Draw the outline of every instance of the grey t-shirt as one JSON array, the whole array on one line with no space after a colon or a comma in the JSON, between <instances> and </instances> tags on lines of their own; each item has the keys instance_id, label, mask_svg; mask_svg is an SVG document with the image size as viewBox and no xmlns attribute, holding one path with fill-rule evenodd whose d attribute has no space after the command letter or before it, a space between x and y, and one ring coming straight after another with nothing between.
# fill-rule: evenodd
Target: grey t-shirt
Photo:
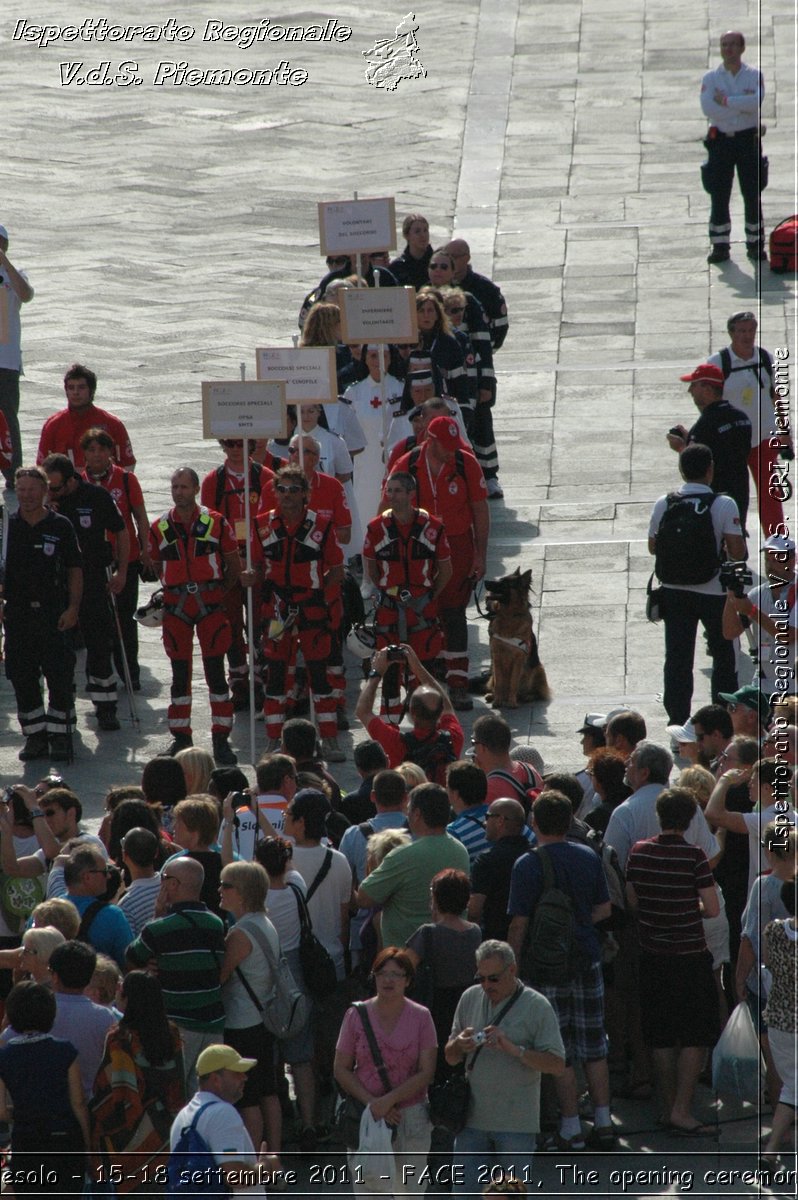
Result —
<instances>
[{"instance_id":1,"label":"grey t-shirt","mask_svg":"<svg viewBox=\"0 0 798 1200\"><path fill-rule=\"evenodd\" d=\"M484 1046L477 1057L473 1070L469 1072L471 1095L467 1125L473 1129L536 1134L539 1130L540 1083L541 1073L526 1066L497 1047ZM525 986L522 995L500 1022L500 1028L515 1045L556 1054L566 1059L556 1014L546 997ZM475 985L464 993L458 1004L452 1029L452 1037L471 1025L478 1032L494 1022L506 999L491 1007L481 985Z\"/></svg>"}]
</instances>

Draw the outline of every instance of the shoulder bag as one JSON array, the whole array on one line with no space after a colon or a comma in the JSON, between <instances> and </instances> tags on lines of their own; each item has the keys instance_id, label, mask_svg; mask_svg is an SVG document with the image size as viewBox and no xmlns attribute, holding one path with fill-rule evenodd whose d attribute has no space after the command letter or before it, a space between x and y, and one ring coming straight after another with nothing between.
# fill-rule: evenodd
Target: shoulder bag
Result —
<instances>
[{"instance_id":1,"label":"shoulder bag","mask_svg":"<svg viewBox=\"0 0 798 1200\"><path fill-rule=\"evenodd\" d=\"M349 1150L357 1149L359 1143L361 1118L366 1105L349 1094L341 1092L339 1096L335 1117L335 1125L342 1140ZM365 1003L355 1002L352 1006L357 1012L362 1024L368 1042L371 1055L386 1094L393 1089L370 1021Z\"/></svg>"},{"instance_id":2,"label":"shoulder bag","mask_svg":"<svg viewBox=\"0 0 798 1200\"><path fill-rule=\"evenodd\" d=\"M236 972L248 995L260 1014L263 1025L267 1032L282 1040L290 1039L300 1033L310 1018L311 1006L308 998L300 989L283 954L276 958L267 938L260 927L247 925L246 930L263 952L270 969L273 985L263 1004L259 1001L240 967L236 967Z\"/></svg>"},{"instance_id":3,"label":"shoulder bag","mask_svg":"<svg viewBox=\"0 0 798 1200\"><path fill-rule=\"evenodd\" d=\"M307 991L315 998L323 999L334 993L337 983L336 968L331 956L313 932L312 924L305 897L296 885L288 882L287 886L294 892L298 909L301 926L299 952L300 961ZM320 882L319 876L325 871L325 863L329 872L329 865L326 860L308 892L308 899ZM328 850L330 864L332 860L332 852Z\"/></svg>"},{"instance_id":4,"label":"shoulder bag","mask_svg":"<svg viewBox=\"0 0 798 1200\"><path fill-rule=\"evenodd\" d=\"M433 1126L443 1128L456 1135L466 1126L470 1101L470 1083L469 1076L481 1051L484 1047L484 1043L476 1048L469 1061L465 1061L462 1065L453 1069L451 1074L440 1083L434 1082L428 1090L430 1120ZM520 983L513 995L508 999L499 1012L493 1024L497 1026L524 992L524 987Z\"/></svg>"}]
</instances>

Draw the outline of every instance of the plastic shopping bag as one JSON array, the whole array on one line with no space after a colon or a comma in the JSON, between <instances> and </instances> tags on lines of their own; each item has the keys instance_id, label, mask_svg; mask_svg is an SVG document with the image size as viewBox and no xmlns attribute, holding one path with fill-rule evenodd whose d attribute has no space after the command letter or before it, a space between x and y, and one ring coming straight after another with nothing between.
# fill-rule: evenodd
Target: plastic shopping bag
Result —
<instances>
[{"instance_id":1,"label":"plastic shopping bag","mask_svg":"<svg viewBox=\"0 0 798 1200\"><path fill-rule=\"evenodd\" d=\"M368 1104L362 1113L358 1148L349 1153L349 1163L351 1172L358 1168L358 1173L364 1184L373 1192L383 1192L392 1193L395 1167L392 1143L392 1129L383 1119L375 1120Z\"/></svg>"},{"instance_id":2,"label":"plastic shopping bag","mask_svg":"<svg viewBox=\"0 0 798 1200\"><path fill-rule=\"evenodd\" d=\"M747 1004L742 1001L733 1011L713 1052L712 1061L712 1076L713 1086L717 1093L753 1104L758 1104L761 1088L761 1080L765 1069L757 1035Z\"/></svg>"}]
</instances>

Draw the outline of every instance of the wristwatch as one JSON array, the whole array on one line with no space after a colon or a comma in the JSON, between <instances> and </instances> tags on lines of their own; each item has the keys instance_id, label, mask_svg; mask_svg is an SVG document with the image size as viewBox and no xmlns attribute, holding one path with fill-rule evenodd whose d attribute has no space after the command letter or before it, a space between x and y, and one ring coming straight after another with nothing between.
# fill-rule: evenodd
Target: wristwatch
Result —
<instances>
[{"instance_id":1,"label":"wristwatch","mask_svg":"<svg viewBox=\"0 0 798 1200\"><path fill-rule=\"evenodd\" d=\"M523 1045L522 1045L518 1047L519 1053L518 1057L522 1060L524 1053L525 1053L527 1048Z\"/></svg>"},{"instance_id":2,"label":"wristwatch","mask_svg":"<svg viewBox=\"0 0 798 1200\"><path fill-rule=\"evenodd\" d=\"M45 816L41 809L37 807L28 811L31 819L42 818Z\"/></svg>"},{"instance_id":3,"label":"wristwatch","mask_svg":"<svg viewBox=\"0 0 798 1200\"><path fill-rule=\"evenodd\" d=\"M379 678L379 672L373 669L368 672L367 678L370 679Z\"/></svg>"}]
</instances>

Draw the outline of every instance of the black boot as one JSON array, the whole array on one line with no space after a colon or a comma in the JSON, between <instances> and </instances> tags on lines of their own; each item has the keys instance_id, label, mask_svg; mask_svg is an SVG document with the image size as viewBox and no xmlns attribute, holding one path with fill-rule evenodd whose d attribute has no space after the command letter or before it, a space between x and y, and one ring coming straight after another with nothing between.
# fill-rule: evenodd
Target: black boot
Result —
<instances>
[{"instance_id":1,"label":"black boot","mask_svg":"<svg viewBox=\"0 0 798 1200\"><path fill-rule=\"evenodd\" d=\"M180 750L188 748L194 744L191 735L179 733L175 733L171 744L158 756L169 757L174 757Z\"/></svg>"},{"instance_id":2,"label":"black boot","mask_svg":"<svg viewBox=\"0 0 798 1200\"><path fill-rule=\"evenodd\" d=\"M229 736L225 733L212 733L212 748L214 760L218 766L234 766L238 764L238 759L229 744Z\"/></svg>"},{"instance_id":3,"label":"black boot","mask_svg":"<svg viewBox=\"0 0 798 1200\"><path fill-rule=\"evenodd\" d=\"M18 756L20 760L25 762L49 757L49 743L47 731L42 730L29 735L26 739L25 743Z\"/></svg>"},{"instance_id":4,"label":"black boot","mask_svg":"<svg viewBox=\"0 0 798 1200\"><path fill-rule=\"evenodd\" d=\"M116 703L101 703L96 705L96 714L98 722L98 728L102 731L116 731L121 728L120 723L117 717Z\"/></svg>"}]
</instances>

